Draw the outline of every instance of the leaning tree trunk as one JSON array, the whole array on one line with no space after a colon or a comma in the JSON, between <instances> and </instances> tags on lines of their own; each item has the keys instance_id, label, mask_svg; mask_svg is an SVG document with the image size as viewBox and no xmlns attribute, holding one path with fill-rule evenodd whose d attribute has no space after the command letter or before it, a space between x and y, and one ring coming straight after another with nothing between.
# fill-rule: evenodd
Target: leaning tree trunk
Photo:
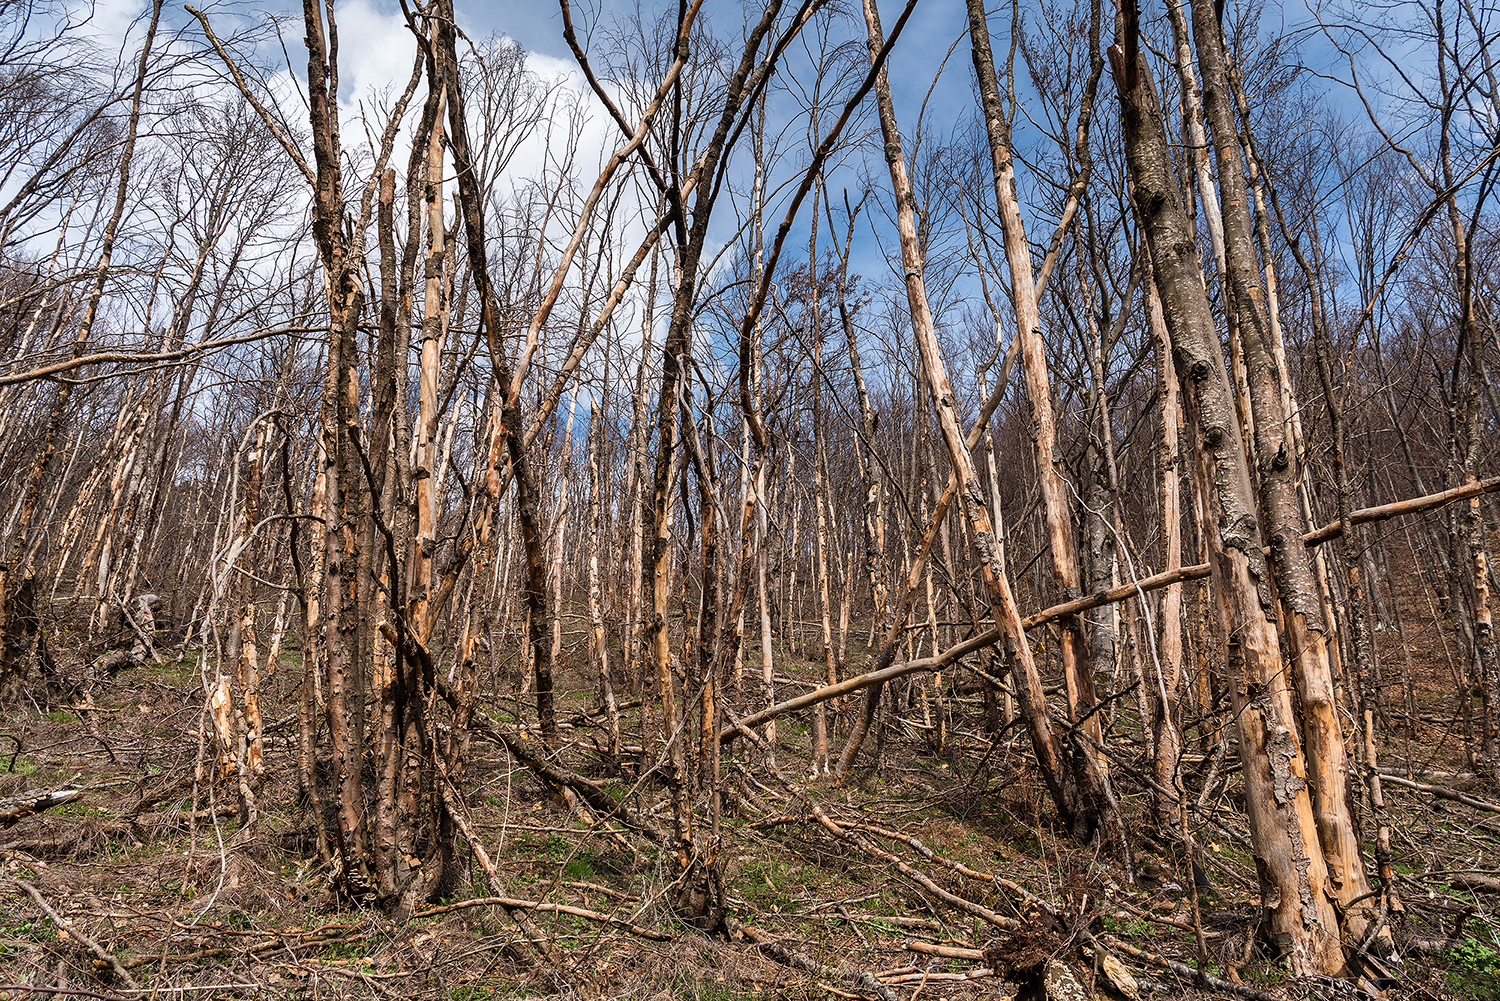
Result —
<instances>
[{"instance_id":1,"label":"leaning tree trunk","mask_svg":"<svg viewBox=\"0 0 1500 1001\"><path fill-rule=\"evenodd\" d=\"M1101 792L1090 780L1096 777L1085 772L1083 787L1077 785L1067 749L1052 728L1042 684L1000 554L976 468L957 417L956 403L928 304L915 217L914 196L906 168L886 71L882 66L874 86L895 200L908 302L919 353L945 445L958 482L957 494L970 527L995 622L1005 625L1008 652L1019 669L1018 693L1042 774L1062 818L1079 838L1087 840L1098 829L1104 810ZM874 0L864 0L871 59L882 47L882 31Z\"/></svg>"},{"instance_id":2,"label":"leaning tree trunk","mask_svg":"<svg viewBox=\"0 0 1500 1001\"><path fill-rule=\"evenodd\" d=\"M163 0L155 0L137 65L112 210L104 229L99 256L85 310L70 349L73 359L79 358L90 342L109 275L116 242L131 190L131 174L139 131L152 48L163 8ZM39 507L42 481L57 447L57 438L62 429L74 387L73 380L63 380L60 384L26 485L16 527L11 538L0 542L0 560L6 560L10 546L19 546L23 578L33 574L33 563L40 541L30 539L33 520Z\"/></svg>"},{"instance_id":3,"label":"leaning tree trunk","mask_svg":"<svg viewBox=\"0 0 1500 1001\"><path fill-rule=\"evenodd\" d=\"M991 154L991 165L1006 257L1010 272L1022 367L1031 407L1032 433L1049 550L1054 576L1066 599L1080 594L1080 577L1073 535L1069 489L1057 467L1056 427L1031 254L1016 193L1009 121L1005 114L991 48L983 0L966 0L973 62L976 72ZM1103 741L1102 723L1098 714L1092 660L1081 617L1075 614L1060 619L1062 664L1071 720L1082 725L1091 742L1076 741L1074 751L1099 782L1105 781L1107 762L1092 745Z\"/></svg>"}]
</instances>

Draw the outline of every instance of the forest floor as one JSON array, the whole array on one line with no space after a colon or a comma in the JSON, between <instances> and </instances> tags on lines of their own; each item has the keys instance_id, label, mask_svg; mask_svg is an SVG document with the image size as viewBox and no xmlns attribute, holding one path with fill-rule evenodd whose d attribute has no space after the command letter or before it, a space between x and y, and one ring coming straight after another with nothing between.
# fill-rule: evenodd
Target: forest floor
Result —
<instances>
[{"instance_id":1,"label":"forest floor","mask_svg":"<svg viewBox=\"0 0 1500 1001\"><path fill-rule=\"evenodd\" d=\"M417 997L456 1001L532 997L691 999L775 998L1028 999L1051 970L1053 997L1355 997L1350 984L1294 982L1256 943L1257 883L1230 753L1194 824L1200 867L1196 880L1180 849L1152 839L1146 798L1126 776L1144 750L1121 709L1110 736L1131 850L1128 872L1114 838L1084 847L1059 828L1017 731L986 735L977 699L951 694L940 707L947 721L941 745L920 704L883 730L881 767L868 763L847 786L808 780L810 715L779 720L777 761L784 786L741 741L722 760L731 795L723 813L720 862L733 935L707 936L679 922L665 898L668 861L642 844L581 822L500 747L477 742L466 788L473 821L510 897L540 904L529 913L561 958L544 964L501 908L476 902L495 893L475 864L471 885L399 923L376 911L336 906L312 844L309 815L296 804L295 752L300 654L292 649L265 681L267 776L254 829L237 831L232 794L203 780L194 812L195 766L210 772L200 657L190 650L120 672L80 694L47 702L36 686L0 724L0 800L26 790L80 787L83 797L0 830L0 998ZM1405 958L1389 987L1390 998L1500 999L1500 814L1388 783L1397 889L1406 909L1392 921ZM1381 765L1480 799L1494 798L1468 778L1446 667L1411 674L1418 719L1397 712ZM587 691L563 699L567 764L644 809L661 793L605 771L595 745L606 740ZM920 881L1020 922L1003 932L918 885ZM862 826L874 853L812 821L804 794L839 824ZM1444 664L1438 643L1408 621L1407 647L1425 664ZM811 685L819 668L788 656L777 671ZM1188 789L1197 796L1211 753L1189 766ZM1224 988L1215 992L1181 974L1203 968ZM519 701L509 694L489 709L500 715Z\"/></svg>"}]
</instances>

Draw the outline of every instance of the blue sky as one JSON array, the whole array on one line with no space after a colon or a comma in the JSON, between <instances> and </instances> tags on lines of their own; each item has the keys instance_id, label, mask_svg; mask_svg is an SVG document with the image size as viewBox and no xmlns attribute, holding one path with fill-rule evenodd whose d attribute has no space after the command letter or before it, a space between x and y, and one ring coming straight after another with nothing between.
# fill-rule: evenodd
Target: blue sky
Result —
<instances>
[{"instance_id":1,"label":"blue sky","mask_svg":"<svg viewBox=\"0 0 1500 1001\"><path fill-rule=\"evenodd\" d=\"M909 156L925 99L928 134L941 136L975 116L968 45L962 38L966 20L964 5L956 0L922 0L888 63L899 121ZM358 112L373 94L399 88L411 71L414 47L395 0L343 0L336 6L341 38L341 99L347 136L354 141L359 131ZM531 53L530 66L543 79L560 80L592 105L561 35L561 17L554 0L502 0L494 4L457 2L460 21L473 38L498 33L515 39ZM881 252L893 253L893 229L872 201L856 236L854 268L871 284L891 286L898 281ZM596 33L595 55L601 57L612 26L630 30L637 19L676 11L675 3L639 9L632 3L605 1L596 8L574 7L573 18L582 37ZM127 51L137 45L145 0L103 0L92 6L92 26L103 42L128 38ZM586 189L601 159L620 142L620 134L596 104L580 137L576 176ZM1331 47L1309 28L1314 17L1304 4L1295 0L1281 7L1280 28L1304 38L1304 57L1338 71ZM269 45L259 54L282 66L287 99L295 101L289 85L302 73L300 9L281 7L286 57ZM256 8L236 3L201 1L222 36L257 16ZM743 6L710 0L704 13L724 36L736 36L747 15ZM808 53L794 45L784 65L783 75L805 84L811 76ZM538 169L546 152L541 139L531 142L516 159L518 176ZM1009 36L1009 5L999 5L991 22L995 45L1002 58ZM719 222L710 233L710 243L721 245L733 238L733 206L720 204ZM783 259L794 261L806 254L807 205ZM855 170L847 168L829 177L835 199L845 185L857 200L861 187ZM1032 241L1045 241L1056 221L1039 212L1026 219ZM856 12L836 27L836 40L861 39L863 29ZM884 166L877 155L865 157L863 165L876 185L885 188ZM795 114L795 98L783 92L772 115L786 120ZM1022 113L1015 122L1019 149L1037 136ZM880 0L884 22L889 31L903 5L898 0ZM1356 118L1361 113L1333 81L1325 87ZM735 177L745 186L749 142L744 140ZM167 22L178 27L192 20L178 7L168 7ZM804 143L805 126L795 126L785 140L793 146ZM1099 91L1100 106L1112 101L1112 85L1106 76ZM1022 7L1023 18L1038 20L1040 9L1030 3ZM768 225L774 229L782 210L772 203ZM1151 19L1163 17L1159 2L1143 12ZM871 101L866 101L864 128L872 127ZM935 88L932 81L944 57L948 62ZM1023 168L1020 178L1024 193L1032 181ZM1278 24L1268 16L1261 30L1273 30ZM781 167L782 178L794 174L790 162ZM189 25L189 41L197 37L196 25ZM1105 26L1105 45L1113 32Z\"/></svg>"}]
</instances>

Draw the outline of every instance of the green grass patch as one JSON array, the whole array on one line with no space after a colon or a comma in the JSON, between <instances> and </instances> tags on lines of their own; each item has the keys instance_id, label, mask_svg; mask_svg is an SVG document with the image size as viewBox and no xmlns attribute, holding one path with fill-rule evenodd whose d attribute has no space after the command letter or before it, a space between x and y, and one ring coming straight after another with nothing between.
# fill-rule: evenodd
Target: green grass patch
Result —
<instances>
[{"instance_id":1,"label":"green grass patch","mask_svg":"<svg viewBox=\"0 0 1500 1001\"><path fill-rule=\"evenodd\" d=\"M17 756L9 765L8 772L13 774L26 776L36 774L41 766L33 759L25 756Z\"/></svg>"},{"instance_id":2,"label":"green grass patch","mask_svg":"<svg viewBox=\"0 0 1500 1001\"><path fill-rule=\"evenodd\" d=\"M1468 938L1446 952L1446 957L1452 966L1445 974L1450 988L1456 997L1476 1001L1500 998L1500 952L1491 944L1484 943L1472 938Z\"/></svg>"}]
</instances>

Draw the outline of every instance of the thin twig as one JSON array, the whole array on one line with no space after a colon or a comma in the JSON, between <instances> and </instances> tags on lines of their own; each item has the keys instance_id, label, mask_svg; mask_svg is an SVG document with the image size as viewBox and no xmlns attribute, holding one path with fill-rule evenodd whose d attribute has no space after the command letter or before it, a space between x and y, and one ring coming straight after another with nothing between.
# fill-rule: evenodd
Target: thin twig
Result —
<instances>
[{"instance_id":1,"label":"thin twig","mask_svg":"<svg viewBox=\"0 0 1500 1001\"><path fill-rule=\"evenodd\" d=\"M126 970L115 956L104 949L84 932L74 926L73 922L59 915L32 884L20 879L12 879L13 883L25 891L62 933L75 938L86 946L102 961L108 964L113 971L131 988L139 989L140 985Z\"/></svg>"}]
</instances>

